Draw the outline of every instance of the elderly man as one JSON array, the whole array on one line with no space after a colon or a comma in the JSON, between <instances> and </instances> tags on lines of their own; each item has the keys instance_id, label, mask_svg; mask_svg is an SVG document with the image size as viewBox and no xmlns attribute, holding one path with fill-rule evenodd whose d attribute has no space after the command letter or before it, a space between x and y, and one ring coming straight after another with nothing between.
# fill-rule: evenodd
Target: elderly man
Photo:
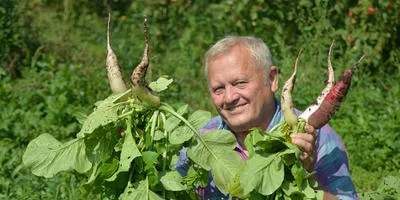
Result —
<instances>
[{"instance_id":1,"label":"elderly man","mask_svg":"<svg viewBox=\"0 0 400 200\"><path fill-rule=\"evenodd\" d=\"M208 85L214 105L220 115L210 120L206 126L200 129L201 134L207 134L207 131L219 129L230 130L237 140L237 145L234 150L244 159L249 155L244 146L244 141L251 128L258 127L267 131L283 120L280 104L274 96L278 89L278 68L273 65L270 50L261 39L251 37L226 37L210 48L205 57L205 69ZM348 162L344 146L339 136L327 125L316 131L308 125L305 134L299 133L293 135L291 140L305 151L301 157L303 165L307 171L316 171L315 177L319 184L320 189L324 190L324 199L358 199L348 171ZM210 179L210 184L205 188L200 188L199 192L203 199L226 198L215 186Z\"/></svg>"}]
</instances>

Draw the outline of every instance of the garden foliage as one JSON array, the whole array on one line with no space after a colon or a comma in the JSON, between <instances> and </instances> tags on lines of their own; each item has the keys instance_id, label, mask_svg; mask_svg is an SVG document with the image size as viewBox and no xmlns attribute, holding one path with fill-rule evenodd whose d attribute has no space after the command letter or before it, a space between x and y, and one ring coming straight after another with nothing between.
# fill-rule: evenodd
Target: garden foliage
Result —
<instances>
[{"instance_id":1,"label":"garden foliage","mask_svg":"<svg viewBox=\"0 0 400 200\"><path fill-rule=\"evenodd\" d=\"M189 114L197 109L213 110L209 99L203 72L203 55L209 46L225 35L252 35L262 38L270 46L275 64L280 70L280 83L291 74L295 56L300 48L304 49L299 67L297 87L294 93L294 103L302 111L322 89L326 71L326 57L330 43L335 39L335 47L332 61L336 72L340 72L355 63L362 54L368 53L362 65L356 73L350 91L340 109L330 123L344 141L348 152L352 177L361 198L374 197L384 194L389 198L395 198L399 191L391 186L399 183L400 157L399 95L400 62L399 19L400 5L398 1L386 0L381 1L361 0L348 2L336 1L229 1L133 1L110 1L113 12L112 30L114 49L120 60L126 75L133 70L143 53L143 44L141 22L145 14L149 19L151 69L148 79L168 75L174 79L167 92L159 94L161 98L177 108L189 103ZM47 134L64 143L74 138L79 131L84 118L92 112L96 102L106 98L110 93L104 68L105 48L105 32L108 1L95 4L91 1L49 0L18 1L6 0L0 2L0 65L0 198L13 199L23 199L28 196L33 199L75 199L100 198L98 193L83 194L77 187L87 181L85 176L72 172L64 172L52 179L35 177L22 163L22 156L29 142L41 134Z\"/></svg>"}]
</instances>

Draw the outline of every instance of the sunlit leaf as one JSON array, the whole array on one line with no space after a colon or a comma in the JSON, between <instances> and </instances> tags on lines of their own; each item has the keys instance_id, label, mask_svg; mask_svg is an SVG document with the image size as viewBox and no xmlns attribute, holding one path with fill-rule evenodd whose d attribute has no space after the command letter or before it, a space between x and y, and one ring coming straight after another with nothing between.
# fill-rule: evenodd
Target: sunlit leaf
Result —
<instances>
[{"instance_id":1,"label":"sunlit leaf","mask_svg":"<svg viewBox=\"0 0 400 200\"><path fill-rule=\"evenodd\" d=\"M162 198L158 195L149 189L148 182L146 179L135 184L135 186L129 184L119 198L121 200L131 200L135 199L146 200L161 200L164 198Z\"/></svg>"},{"instance_id":2,"label":"sunlit leaf","mask_svg":"<svg viewBox=\"0 0 400 200\"><path fill-rule=\"evenodd\" d=\"M173 191L181 191L186 189L186 186L182 184L182 178L178 171L169 171L163 176L162 176L160 180L166 190Z\"/></svg>"},{"instance_id":3,"label":"sunlit leaf","mask_svg":"<svg viewBox=\"0 0 400 200\"><path fill-rule=\"evenodd\" d=\"M56 139L50 134L43 134L38 137L29 143L25 152L23 156L23 162L25 166L31 169L32 173L38 176L43 176L47 178L53 177L56 173L67 170L73 169L81 173L87 172L91 167L92 165L87 158L84 141L83 139L75 139L63 144Z\"/></svg>"},{"instance_id":4,"label":"sunlit leaf","mask_svg":"<svg viewBox=\"0 0 400 200\"><path fill-rule=\"evenodd\" d=\"M126 132L124 136L125 138L124 143L123 143L121 152L120 157L118 170L114 173L112 177L108 178L107 181L114 181L118 175L120 173L129 171L131 164L131 163L135 158L140 156L142 155L138 148L137 147L132 135L130 132Z\"/></svg>"},{"instance_id":5,"label":"sunlit leaf","mask_svg":"<svg viewBox=\"0 0 400 200\"><path fill-rule=\"evenodd\" d=\"M167 79L162 77L161 76L158 80L150 83L149 86L152 90L156 92L160 92L166 90L168 87L173 81L173 79Z\"/></svg>"},{"instance_id":6,"label":"sunlit leaf","mask_svg":"<svg viewBox=\"0 0 400 200\"><path fill-rule=\"evenodd\" d=\"M255 154L247 160L241 172L240 177L240 183L243 187L245 194L248 194L254 190L264 195L269 195L276 191L281 185L283 181L284 177L284 170L282 162L279 156L272 154L269 156L265 157L258 154Z\"/></svg>"},{"instance_id":7,"label":"sunlit leaf","mask_svg":"<svg viewBox=\"0 0 400 200\"><path fill-rule=\"evenodd\" d=\"M211 169L212 171L213 179L216 185L221 192L225 194L228 193L228 184L232 182L239 169L243 165L243 161L237 153L233 150L236 146L236 139L234 135L230 132L225 130L214 130L202 135L197 144L189 149L187 153L190 158L197 164L206 169Z\"/></svg>"}]
</instances>

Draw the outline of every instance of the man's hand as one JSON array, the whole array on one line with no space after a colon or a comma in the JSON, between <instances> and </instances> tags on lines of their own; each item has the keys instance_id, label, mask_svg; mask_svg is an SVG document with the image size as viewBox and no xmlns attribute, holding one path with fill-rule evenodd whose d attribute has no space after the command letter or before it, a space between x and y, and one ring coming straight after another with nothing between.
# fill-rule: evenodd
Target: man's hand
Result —
<instances>
[{"instance_id":1,"label":"man's hand","mask_svg":"<svg viewBox=\"0 0 400 200\"><path fill-rule=\"evenodd\" d=\"M317 138L317 134L312 126L308 124L306 124L304 128L306 132L307 133L299 133L293 134L291 135L292 139L292 142L297 145L303 150L303 154L300 157L303 163L304 168L309 172L313 171L314 162L316 161L316 147L315 143Z\"/></svg>"}]
</instances>

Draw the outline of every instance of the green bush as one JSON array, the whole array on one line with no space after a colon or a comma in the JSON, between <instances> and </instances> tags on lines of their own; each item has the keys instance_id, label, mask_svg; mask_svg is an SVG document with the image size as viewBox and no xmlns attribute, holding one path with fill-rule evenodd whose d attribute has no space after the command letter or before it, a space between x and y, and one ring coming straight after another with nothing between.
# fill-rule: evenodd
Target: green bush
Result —
<instances>
[{"instance_id":1,"label":"green bush","mask_svg":"<svg viewBox=\"0 0 400 200\"><path fill-rule=\"evenodd\" d=\"M0 43L2 46L0 49L0 76L8 75L13 78L17 78L21 76L20 71L22 67L29 66L31 61L36 55L39 45L38 41L36 39L36 32L31 25L33 19L28 13L28 1L4 0L0 2Z\"/></svg>"}]
</instances>

